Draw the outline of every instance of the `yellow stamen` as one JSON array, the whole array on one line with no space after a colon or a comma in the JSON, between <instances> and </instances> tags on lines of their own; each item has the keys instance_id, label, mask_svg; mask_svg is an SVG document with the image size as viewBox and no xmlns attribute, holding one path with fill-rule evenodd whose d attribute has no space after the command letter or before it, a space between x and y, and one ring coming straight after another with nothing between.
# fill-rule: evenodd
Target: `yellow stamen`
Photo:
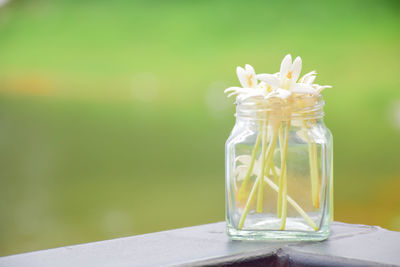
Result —
<instances>
[{"instance_id":1,"label":"yellow stamen","mask_svg":"<svg viewBox=\"0 0 400 267\"><path fill-rule=\"evenodd\" d=\"M251 88L253 86L252 79L252 74L248 75L248 83Z\"/></svg>"},{"instance_id":2,"label":"yellow stamen","mask_svg":"<svg viewBox=\"0 0 400 267\"><path fill-rule=\"evenodd\" d=\"M292 71L289 71L287 75L287 78L290 79L292 78Z\"/></svg>"}]
</instances>

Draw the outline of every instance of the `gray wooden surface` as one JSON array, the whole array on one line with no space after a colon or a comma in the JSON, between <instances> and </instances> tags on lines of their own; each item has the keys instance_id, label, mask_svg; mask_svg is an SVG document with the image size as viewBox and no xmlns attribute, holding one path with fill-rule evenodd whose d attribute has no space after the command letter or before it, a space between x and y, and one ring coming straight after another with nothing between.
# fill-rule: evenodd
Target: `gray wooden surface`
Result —
<instances>
[{"instance_id":1,"label":"gray wooden surface","mask_svg":"<svg viewBox=\"0 0 400 267\"><path fill-rule=\"evenodd\" d=\"M243 266L247 265L258 266L366 266L388 265L400 266L400 232L389 231L375 226L355 225L336 222L332 223L332 234L328 240L320 242L303 242L299 243L232 241L225 235L225 222L209 224L142 235L51 249L3 257L0 258L0 266L61 266L111 266L115 267L136 266L226 266Z\"/></svg>"}]
</instances>

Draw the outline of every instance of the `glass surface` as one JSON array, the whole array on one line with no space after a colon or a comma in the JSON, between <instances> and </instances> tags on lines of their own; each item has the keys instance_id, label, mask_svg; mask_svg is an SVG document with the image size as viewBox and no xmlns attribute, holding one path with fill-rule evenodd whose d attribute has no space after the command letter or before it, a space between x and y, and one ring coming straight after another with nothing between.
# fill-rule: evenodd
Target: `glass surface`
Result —
<instances>
[{"instance_id":1,"label":"glass surface","mask_svg":"<svg viewBox=\"0 0 400 267\"><path fill-rule=\"evenodd\" d=\"M290 120L258 115L242 117L237 113L237 120L232 132L226 143L226 210L227 232L232 239L274 239L297 240L322 240L327 238L329 234L329 225L333 216L332 145L332 137L321 117L304 115Z\"/></svg>"}]
</instances>

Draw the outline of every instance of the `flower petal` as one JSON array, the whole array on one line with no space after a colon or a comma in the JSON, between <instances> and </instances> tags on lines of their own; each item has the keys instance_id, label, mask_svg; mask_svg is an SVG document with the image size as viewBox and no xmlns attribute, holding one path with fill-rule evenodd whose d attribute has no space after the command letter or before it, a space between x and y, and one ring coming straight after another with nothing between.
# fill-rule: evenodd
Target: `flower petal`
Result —
<instances>
[{"instance_id":1,"label":"flower petal","mask_svg":"<svg viewBox=\"0 0 400 267\"><path fill-rule=\"evenodd\" d=\"M234 185L235 189L236 192L238 190L236 182L243 180L245 177L246 176L248 167L244 166L245 165L240 165L234 170L233 175L236 179L233 181L235 181Z\"/></svg>"},{"instance_id":2,"label":"flower petal","mask_svg":"<svg viewBox=\"0 0 400 267\"><path fill-rule=\"evenodd\" d=\"M247 87L255 88L257 86L257 82L256 75L254 68L251 65L247 64L245 66L246 73L247 77L246 75L248 85Z\"/></svg>"},{"instance_id":3,"label":"flower petal","mask_svg":"<svg viewBox=\"0 0 400 267\"><path fill-rule=\"evenodd\" d=\"M226 89L225 88L224 93L232 92L233 91L237 91L239 89L243 89L240 87L230 87Z\"/></svg>"},{"instance_id":4,"label":"flower petal","mask_svg":"<svg viewBox=\"0 0 400 267\"><path fill-rule=\"evenodd\" d=\"M292 63L292 59L290 54L289 54L285 56L281 63L280 72L280 77L286 77L287 73L288 74L290 67L291 69Z\"/></svg>"},{"instance_id":5,"label":"flower petal","mask_svg":"<svg viewBox=\"0 0 400 267\"><path fill-rule=\"evenodd\" d=\"M226 92L230 92L227 97L230 97L234 95L246 95L259 91L255 91L255 89L251 88L232 87L231 87L225 90Z\"/></svg>"},{"instance_id":6,"label":"flower petal","mask_svg":"<svg viewBox=\"0 0 400 267\"><path fill-rule=\"evenodd\" d=\"M278 88L277 90L276 90L280 98L285 99L289 97L290 95L291 97L291 92L288 90L286 90Z\"/></svg>"},{"instance_id":7,"label":"flower petal","mask_svg":"<svg viewBox=\"0 0 400 267\"><path fill-rule=\"evenodd\" d=\"M248 81L245 69L241 68L243 67L238 66L237 69L237 74L240 84L244 87L248 87Z\"/></svg>"},{"instance_id":8,"label":"flower petal","mask_svg":"<svg viewBox=\"0 0 400 267\"><path fill-rule=\"evenodd\" d=\"M316 91L314 90L312 86L304 83L296 83L291 87L291 91L294 93L299 94L315 94Z\"/></svg>"},{"instance_id":9,"label":"flower petal","mask_svg":"<svg viewBox=\"0 0 400 267\"><path fill-rule=\"evenodd\" d=\"M260 97L260 95L246 95L244 96L240 96L239 101L241 102L248 101L248 100L253 98ZM257 99L253 99L254 103Z\"/></svg>"},{"instance_id":10,"label":"flower petal","mask_svg":"<svg viewBox=\"0 0 400 267\"><path fill-rule=\"evenodd\" d=\"M251 161L251 156L249 155L241 155L237 157L236 158L235 160L245 165L249 166Z\"/></svg>"},{"instance_id":11,"label":"flower petal","mask_svg":"<svg viewBox=\"0 0 400 267\"><path fill-rule=\"evenodd\" d=\"M283 89L279 88L275 90L274 90L266 96L266 99L271 98L278 98L285 99L291 96L291 92L288 90Z\"/></svg>"},{"instance_id":12,"label":"flower petal","mask_svg":"<svg viewBox=\"0 0 400 267\"><path fill-rule=\"evenodd\" d=\"M233 92L227 95L228 99L229 98L232 96L240 94L238 93L240 92L235 92L237 91Z\"/></svg>"},{"instance_id":13,"label":"flower petal","mask_svg":"<svg viewBox=\"0 0 400 267\"><path fill-rule=\"evenodd\" d=\"M245 69L249 75L249 73L250 73L255 75L255 71L253 67L249 64L247 64L245 65Z\"/></svg>"},{"instance_id":14,"label":"flower petal","mask_svg":"<svg viewBox=\"0 0 400 267\"><path fill-rule=\"evenodd\" d=\"M275 75L269 74L258 74L257 77L259 80L264 82L272 88L274 89L279 87L280 82L279 77L278 79Z\"/></svg>"},{"instance_id":15,"label":"flower petal","mask_svg":"<svg viewBox=\"0 0 400 267\"><path fill-rule=\"evenodd\" d=\"M249 99L252 98L260 97L261 95L261 97L265 96L265 93L264 92L260 90L256 91L252 90L254 91L245 95L240 96L240 101L244 101Z\"/></svg>"},{"instance_id":16,"label":"flower petal","mask_svg":"<svg viewBox=\"0 0 400 267\"><path fill-rule=\"evenodd\" d=\"M271 86L266 83L262 81L258 84L257 89L261 89L261 90L265 96L266 94L267 96L268 92L270 92L272 90Z\"/></svg>"},{"instance_id":17,"label":"flower petal","mask_svg":"<svg viewBox=\"0 0 400 267\"><path fill-rule=\"evenodd\" d=\"M299 82L301 83L305 83L305 80L309 78L308 77L317 75L316 71L312 71L308 73L304 75L302 75L304 76L300 78Z\"/></svg>"},{"instance_id":18,"label":"flower petal","mask_svg":"<svg viewBox=\"0 0 400 267\"><path fill-rule=\"evenodd\" d=\"M302 65L302 61L300 57L296 57L296 59L294 61L291 69L292 73L291 78L293 82L296 82L298 79L301 71Z\"/></svg>"},{"instance_id":19,"label":"flower petal","mask_svg":"<svg viewBox=\"0 0 400 267\"><path fill-rule=\"evenodd\" d=\"M304 83L311 85L313 84L316 78L316 77L317 76L313 75L311 76L310 76L306 78Z\"/></svg>"},{"instance_id":20,"label":"flower petal","mask_svg":"<svg viewBox=\"0 0 400 267\"><path fill-rule=\"evenodd\" d=\"M314 84L313 87L314 89L318 94L322 91L327 88L332 88L332 86L326 85L322 86L317 84Z\"/></svg>"}]
</instances>

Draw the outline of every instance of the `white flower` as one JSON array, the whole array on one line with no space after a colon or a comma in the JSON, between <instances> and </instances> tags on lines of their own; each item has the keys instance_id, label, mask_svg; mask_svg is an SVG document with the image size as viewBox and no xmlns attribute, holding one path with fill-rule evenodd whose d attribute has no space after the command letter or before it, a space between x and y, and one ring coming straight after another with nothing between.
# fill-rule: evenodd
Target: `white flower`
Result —
<instances>
[{"instance_id":1,"label":"white flower","mask_svg":"<svg viewBox=\"0 0 400 267\"><path fill-rule=\"evenodd\" d=\"M313 84L316 78L316 72L312 71L306 74L301 78L297 81L299 77L301 71L302 65L302 61L300 57L296 57L296 58L292 64L292 59L290 54L285 56L281 64L280 72L275 74L260 74L256 76L259 80L263 81L269 85L275 90L281 89L288 90L292 93L297 94L307 94L316 95L320 93L323 89L327 88L331 88L331 86L322 86L317 84ZM288 97L286 93L282 95Z\"/></svg>"},{"instance_id":2,"label":"white flower","mask_svg":"<svg viewBox=\"0 0 400 267\"><path fill-rule=\"evenodd\" d=\"M250 91L249 88L234 87L230 87L226 89L225 88L224 93L230 93L227 96L228 98L235 95L244 95L249 94L251 93L251 89Z\"/></svg>"},{"instance_id":3,"label":"white flower","mask_svg":"<svg viewBox=\"0 0 400 267\"><path fill-rule=\"evenodd\" d=\"M265 98L268 94L268 93L272 91L272 88L264 82L260 82L257 86L256 88L252 89L247 91L247 94L240 96L239 94L239 97L240 101L244 101L250 98L256 97L260 97ZM227 91L229 89L228 87Z\"/></svg>"},{"instance_id":4,"label":"white flower","mask_svg":"<svg viewBox=\"0 0 400 267\"><path fill-rule=\"evenodd\" d=\"M255 77L261 81L264 82L274 90L280 88L280 74L278 73L274 74L259 74Z\"/></svg>"},{"instance_id":5,"label":"white flower","mask_svg":"<svg viewBox=\"0 0 400 267\"><path fill-rule=\"evenodd\" d=\"M251 156L249 155L241 155L237 157L235 161L237 165L233 173L234 178L235 177L233 186L234 184L235 191L238 191L238 187L237 183L239 182L243 182L243 181L247 174L250 164L251 160ZM255 160L251 174L250 173L251 176L260 174L259 173L262 165L261 163L261 159L260 158ZM274 166L272 167L275 168L275 174L279 176L280 176L280 170L278 167ZM271 169L269 169L269 174L265 173L266 176L274 175L274 171Z\"/></svg>"},{"instance_id":6,"label":"white flower","mask_svg":"<svg viewBox=\"0 0 400 267\"><path fill-rule=\"evenodd\" d=\"M257 89L258 87L256 75L254 68L250 65L246 63L245 68L243 68L239 66L237 68L237 74L239 81L242 86L243 87L230 87L225 90L224 93L229 93L228 96L229 97L236 95L246 95L256 93L258 94L260 91L259 89L258 92L253 92L253 89Z\"/></svg>"},{"instance_id":7,"label":"white flower","mask_svg":"<svg viewBox=\"0 0 400 267\"><path fill-rule=\"evenodd\" d=\"M289 54L287 55L286 55L281 64L280 73L280 88L290 90L296 83L300 75L301 70L302 66L302 61L300 57L296 57L296 58L292 64L292 59L290 54Z\"/></svg>"},{"instance_id":8,"label":"white flower","mask_svg":"<svg viewBox=\"0 0 400 267\"><path fill-rule=\"evenodd\" d=\"M280 72L273 74L260 74L256 77L267 84L272 88L272 92L270 92L265 98L271 98L275 97L277 98L286 99L290 97L296 91L298 87L297 81L301 72L302 62L300 57L296 58L292 64L292 60L291 55L286 55L281 64Z\"/></svg>"},{"instance_id":9,"label":"white flower","mask_svg":"<svg viewBox=\"0 0 400 267\"><path fill-rule=\"evenodd\" d=\"M238 66L237 69L237 73L240 83L241 84L243 88L256 88L257 84L257 80L255 71L253 67L251 65L247 64L246 64L244 70L242 67Z\"/></svg>"},{"instance_id":10,"label":"white flower","mask_svg":"<svg viewBox=\"0 0 400 267\"><path fill-rule=\"evenodd\" d=\"M271 92L265 97L266 99L271 98L277 98L286 99L292 95L292 93L290 91L279 88L277 88Z\"/></svg>"},{"instance_id":11,"label":"white flower","mask_svg":"<svg viewBox=\"0 0 400 267\"><path fill-rule=\"evenodd\" d=\"M332 88L332 86L326 85L322 86L314 83L316 76L317 73L315 71L311 71L303 76L299 81L299 82L296 86L293 91L295 93L299 93L317 95L321 93L321 91L327 88Z\"/></svg>"},{"instance_id":12,"label":"white flower","mask_svg":"<svg viewBox=\"0 0 400 267\"><path fill-rule=\"evenodd\" d=\"M242 181L246 175L251 161L251 156L249 155L241 155L236 158L236 162L240 163L242 165L237 166L234 172L234 177L237 177L236 181ZM255 160L252 171L251 175L257 175L261 172L260 171L262 164L261 165L261 160L260 158ZM276 171L279 175L280 169L274 166ZM268 174L264 174L267 175L272 174L272 170L270 168L270 173Z\"/></svg>"},{"instance_id":13,"label":"white flower","mask_svg":"<svg viewBox=\"0 0 400 267\"><path fill-rule=\"evenodd\" d=\"M257 88L258 88L265 94L263 95L267 95L270 91L271 93L272 89L271 86L270 86L266 83L262 81L258 84Z\"/></svg>"},{"instance_id":14,"label":"white flower","mask_svg":"<svg viewBox=\"0 0 400 267\"><path fill-rule=\"evenodd\" d=\"M258 79L265 82L269 85L274 89L280 88L283 89L290 90L294 88L299 77L301 71L302 65L302 61L300 57L296 57L296 58L292 64L292 59L290 53L284 57L284 58L281 64L280 72L275 74L261 74L257 75Z\"/></svg>"},{"instance_id":15,"label":"white flower","mask_svg":"<svg viewBox=\"0 0 400 267\"><path fill-rule=\"evenodd\" d=\"M242 181L246 175L249 167L250 166L251 156L249 155L241 155L236 158L236 162L242 164L238 166L237 166L234 171L234 177L237 177L236 181ZM257 175L257 171L259 171L261 164L260 160L255 160L253 167L253 169L251 175Z\"/></svg>"},{"instance_id":16,"label":"white flower","mask_svg":"<svg viewBox=\"0 0 400 267\"><path fill-rule=\"evenodd\" d=\"M242 101L252 98L262 98L266 99L273 98L279 98L284 100L294 95L302 94L311 95L317 95L321 93L321 91L327 88L331 88L331 86L326 85L322 86L314 83L317 73L314 71L309 72L299 79L302 66L302 61L300 57L296 57L293 63L290 53L284 57L281 64L280 71L274 74L256 74L253 67L246 63L245 68L237 67L237 74L242 87L232 87L228 88L223 92L228 93L228 97L236 95ZM261 82L257 83L259 79Z\"/></svg>"},{"instance_id":17,"label":"white flower","mask_svg":"<svg viewBox=\"0 0 400 267\"><path fill-rule=\"evenodd\" d=\"M314 81L316 77L316 71L312 71L306 74L301 78L300 77L299 83L303 83L311 85Z\"/></svg>"},{"instance_id":18,"label":"white flower","mask_svg":"<svg viewBox=\"0 0 400 267\"><path fill-rule=\"evenodd\" d=\"M313 84L312 86L316 93L316 94L320 94L321 92L322 91L327 88L332 88L332 86L326 85L322 86L317 84Z\"/></svg>"}]
</instances>

